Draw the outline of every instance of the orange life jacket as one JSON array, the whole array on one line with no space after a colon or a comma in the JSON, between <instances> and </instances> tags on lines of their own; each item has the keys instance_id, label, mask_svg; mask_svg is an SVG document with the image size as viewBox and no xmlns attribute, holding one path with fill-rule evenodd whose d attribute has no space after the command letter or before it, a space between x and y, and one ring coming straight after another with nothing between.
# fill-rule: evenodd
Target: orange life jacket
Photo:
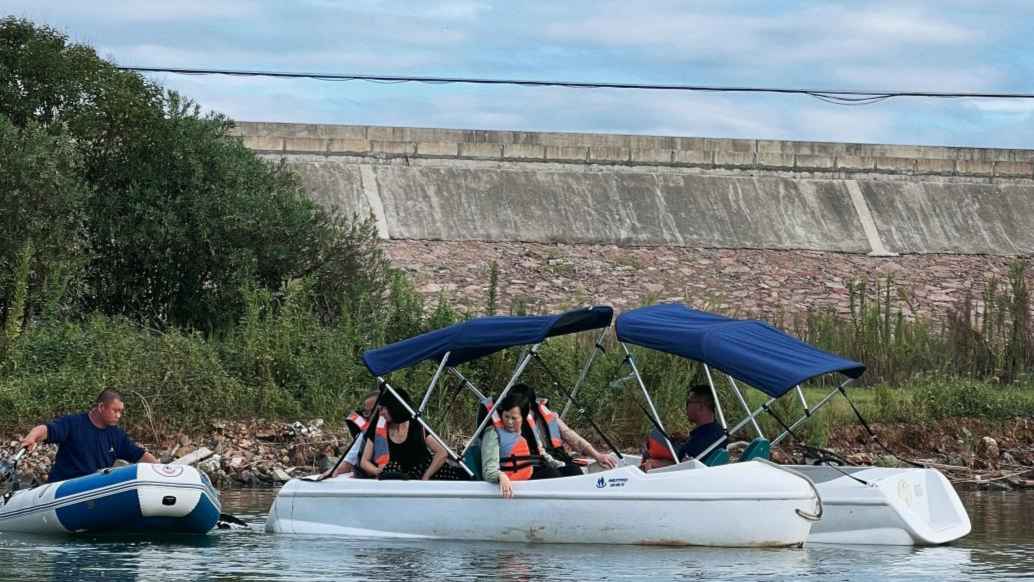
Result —
<instances>
[{"instance_id":1,"label":"orange life jacket","mask_svg":"<svg viewBox=\"0 0 1034 582\"><path fill-rule=\"evenodd\" d=\"M491 416L494 427L499 440L499 462L500 470L512 480L527 480L531 478L534 468L534 462L538 457L532 455L528 442L521 434L507 431L496 409L491 411ZM484 400L485 408L492 408L492 400ZM526 419L534 428L534 421L530 413Z\"/></svg>"},{"instance_id":2,"label":"orange life jacket","mask_svg":"<svg viewBox=\"0 0 1034 582\"><path fill-rule=\"evenodd\" d=\"M665 438L658 429L654 428L649 434L644 445L644 457L647 458L665 460L675 462L672 455Z\"/></svg>"},{"instance_id":3,"label":"orange life jacket","mask_svg":"<svg viewBox=\"0 0 1034 582\"><path fill-rule=\"evenodd\" d=\"M354 411L344 420L353 438L365 431L369 424L369 420L358 412Z\"/></svg>"},{"instance_id":4,"label":"orange life jacket","mask_svg":"<svg viewBox=\"0 0 1034 582\"><path fill-rule=\"evenodd\" d=\"M373 442L374 446L373 453L373 462L379 467L383 467L388 464L390 459L389 454L388 431L387 420L382 416L378 416Z\"/></svg>"},{"instance_id":5,"label":"orange life jacket","mask_svg":"<svg viewBox=\"0 0 1034 582\"><path fill-rule=\"evenodd\" d=\"M563 444L558 415L547 407L548 400L543 398L536 399L536 407L548 430L549 442L550 447L554 449L558 449L562 448Z\"/></svg>"}]
</instances>

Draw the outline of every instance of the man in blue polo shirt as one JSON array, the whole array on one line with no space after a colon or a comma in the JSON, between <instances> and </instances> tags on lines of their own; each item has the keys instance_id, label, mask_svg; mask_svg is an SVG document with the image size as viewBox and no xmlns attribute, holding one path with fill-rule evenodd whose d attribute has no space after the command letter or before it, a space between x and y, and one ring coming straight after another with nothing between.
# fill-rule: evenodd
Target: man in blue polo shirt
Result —
<instances>
[{"instance_id":1,"label":"man in blue polo shirt","mask_svg":"<svg viewBox=\"0 0 1034 582\"><path fill-rule=\"evenodd\" d=\"M705 384L699 384L691 387L688 392L686 403L686 413L688 420L695 425L688 439L677 451L681 462L697 456L701 454L717 441L722 441L714 450L726 448L725 431L715 419L715 401L709 385Z\"/></svg>"},{"instance_id":2,"label":"man in blue polo shirt","mask_svg":"<svg viewBox=\"0 0 1034 582\"><path fill-rule=\"evenodd\" d=\"M85 413L63 416L49 423L39 425L32 429L20 442L30 453L40 441L58 444L58 452L47 482L56 482L91 474L98 470L112 466L117 458L130 462L157 463L157 459L130 439L124 431L117 426L124 410L124 405L120 393L106 388L97 398L94 407Z\"/></svg>"},{"instance_id":3,"label":"man in blue polo shirt","mask_svg":"<svg viewBox=\"0 0 1034 582\"><path fill-rule=\"evenodd\" d=\"M722 441L714 450L726 448L725 432L721 426L715 419L715 402L709 384L698 384L690 387L687 393L686 406L686 415L688 420L695 425L686 441L680 444L676 450L680 462L696 457L709 448L715 441ZM640 466L644 471L673 464L669 453L668 459L660 458L645 458Z\"/></svg>"}]
</instances>

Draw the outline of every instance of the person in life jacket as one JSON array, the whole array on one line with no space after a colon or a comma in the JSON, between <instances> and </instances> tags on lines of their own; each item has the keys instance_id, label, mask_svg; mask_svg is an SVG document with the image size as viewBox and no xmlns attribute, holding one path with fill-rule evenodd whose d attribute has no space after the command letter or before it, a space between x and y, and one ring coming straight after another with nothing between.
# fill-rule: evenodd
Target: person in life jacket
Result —
<instances>
[{"instance_id":1,"label":"person in life jacket","mask_svg":"<svg viewBox=\"0 0 1034 582\"><path fill-rule=\"evenodd\" d=\"M512 387L510 393L525 396L530 403L530 411L536 422L531 426L538 440L544 444L542 454L546 463L556 469L560 476L582 475L582 471L568 451L567 447L582 455L592 458L607 470L616 466L615 457L599 451L564 422L557 413L548 408L546 398L536 398L534 390L526 384L521 383Z\"/></svg>"},{"instance_id":2,"label":"person in life jacket","mask_svg":"<svg viewBox=\"0 0 1034 582\"><path fill-rule=\"evenodd\" d=\"M373 390L364 397L362 408L352 412L345 420L346 425L354 440L344 458L332 475L326 475L326 477L335 477L350 474L359 463L359 457L362 451L365 440L364 434L368 427L379 392Z\"/></svg>"},{"instance_id":3,"label":"person in life jacket","mask_svg":"<svg viewBox=\"0 0 1034 582\"><path fill-rule=\"evenodd\" d=\"M715 402L709 384L698 384L690 387L687 393L686 406L686 415L688 420L695 425L686 441L673 443L680 462L699 455L717 441L722 441L715 449L724 449L726 445L725 431L715 419ZM673 464L674 462L663 436L655 428L648 437L644 447L642 464L640 466L644 471Z\"/></svg>"},{"instance_id":4,"label":"person in life jacket","mask_svg":"<svg viewBox=\"0 0 1034 582\"><path fill-rule=\"evenodd\" d=\"M388 391L383 395L379 416L373 426L368 426L365 433L365 440L359 466L365 477L384 478L391 476L397 478L427 480L432 479L457 480L466 479L466 474L457 468L446 464L448 452L440 443L429 435L420 423L414 420L410 410L415 408L408 394L403 389L396 389L405 404Z\"/></svg>"},{"instance_id":5,"label":"person in life jacket","mask_svg":"<svg viewBox=\"0 0 1034 582\"><path fill-rule=\"evenodd\" d=\"M491 424L486 428L481 440L482 472L487 482L498 482L502 497L511 498L513 494L512 482L533 479L537 470L540 474L547 469L541 463L540 448L532 433L526 429L525 420L532 417L528 414L528 401L524 394L512 394L507 395L491 413ZM491 408L491 401L485 401L486 408Z\"/></svg>"}]
</instances>

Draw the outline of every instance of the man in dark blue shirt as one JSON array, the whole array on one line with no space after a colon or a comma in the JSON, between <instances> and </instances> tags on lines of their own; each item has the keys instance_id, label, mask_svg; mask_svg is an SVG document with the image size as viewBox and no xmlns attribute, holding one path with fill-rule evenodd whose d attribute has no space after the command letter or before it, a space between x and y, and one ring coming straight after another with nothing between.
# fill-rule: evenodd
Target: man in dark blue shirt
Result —
<instances>
[{"instance_id":1,"label":"man in dark blue shirt","mask_svg":"<svg viewBox=\"0 0 1034 582\"><path fill-rule=\"evenodd\" d=\"M686 414L689 421L695 425L688 438L676 451L680 462L693 458L702 453L717 441L721 441L719 445L712 450L724 449L726 445L725 432L721 425L715 421L715 401L709 385L705 384L692 385L687 393L686 408ZM672 464L669 455L668 459L645 459L641 468L646 470Z\"/></svg>"},{"instance_id":2,"label":"man in dark blue shirt","mask_svg":"<svg viewBox=\"0 0 1034 582\"><path fill-rule=\"evenodd\" d=\"M58 444L58 451L48 482L55 482L91 474L98 470L112 466L117 458L130 462L158 463L157 459L130 439L124 431L117 426L124 410L124 404L119 393L113 390L104 390L97 398L94 407L85 413L63 416L49 423L39 425L32 429L20 443L31 452L40 441Z\"/></svg>"}]
</instances>

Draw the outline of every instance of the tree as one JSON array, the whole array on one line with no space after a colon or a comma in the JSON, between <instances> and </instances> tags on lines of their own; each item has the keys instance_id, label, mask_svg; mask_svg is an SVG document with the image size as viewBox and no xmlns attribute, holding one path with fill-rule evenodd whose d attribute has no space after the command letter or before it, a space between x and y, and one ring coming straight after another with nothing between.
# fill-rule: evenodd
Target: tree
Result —
<instances>
[{"instance_id":1,"label":"tree","mask_svg":"<svg viewBox=\"0 0 1034 582\"><path fill-rule=\"evenodd\" d=\"M10 17L0 22L0 111L21 128L33 122L55 135L67 135L82 158L80 174L92 190L85 204L85 229L90 251L83 275L82 309L122 315L156 326L181 325L214 331L237 320L242 310L240 289L250 282L276 292L289 280L309 274L321 278L325 305L337 305L352 288L350 281L332 280L350 273L363 292L379 299L385 286L383 275L363 275L366 269L383 269L383 264L356 264L379 256L376 242L349 221L323 210L305 194L298 179L283 166L261 160L229 134L233 122L218 114L203 114L197 105L137 75L125 72L98 58L91 48L69 43L61 33Z\"/></svg>"},{"instance_id":2,"label":"tree","mask_svg":"<svg viewBox=\"0 0 1034 582\"><path fill-rule=\"evenodd\" d=\"M89 188L79 175L80 159L69 139L49 135L35 122L29 121L24 128L15 127L5 116L0 115L0 325L4 332L0 340L0 351L20 334L24 321L34 313L55 310L86 251L83 224L83 207Z\"/></svg>"}]
</instances>

